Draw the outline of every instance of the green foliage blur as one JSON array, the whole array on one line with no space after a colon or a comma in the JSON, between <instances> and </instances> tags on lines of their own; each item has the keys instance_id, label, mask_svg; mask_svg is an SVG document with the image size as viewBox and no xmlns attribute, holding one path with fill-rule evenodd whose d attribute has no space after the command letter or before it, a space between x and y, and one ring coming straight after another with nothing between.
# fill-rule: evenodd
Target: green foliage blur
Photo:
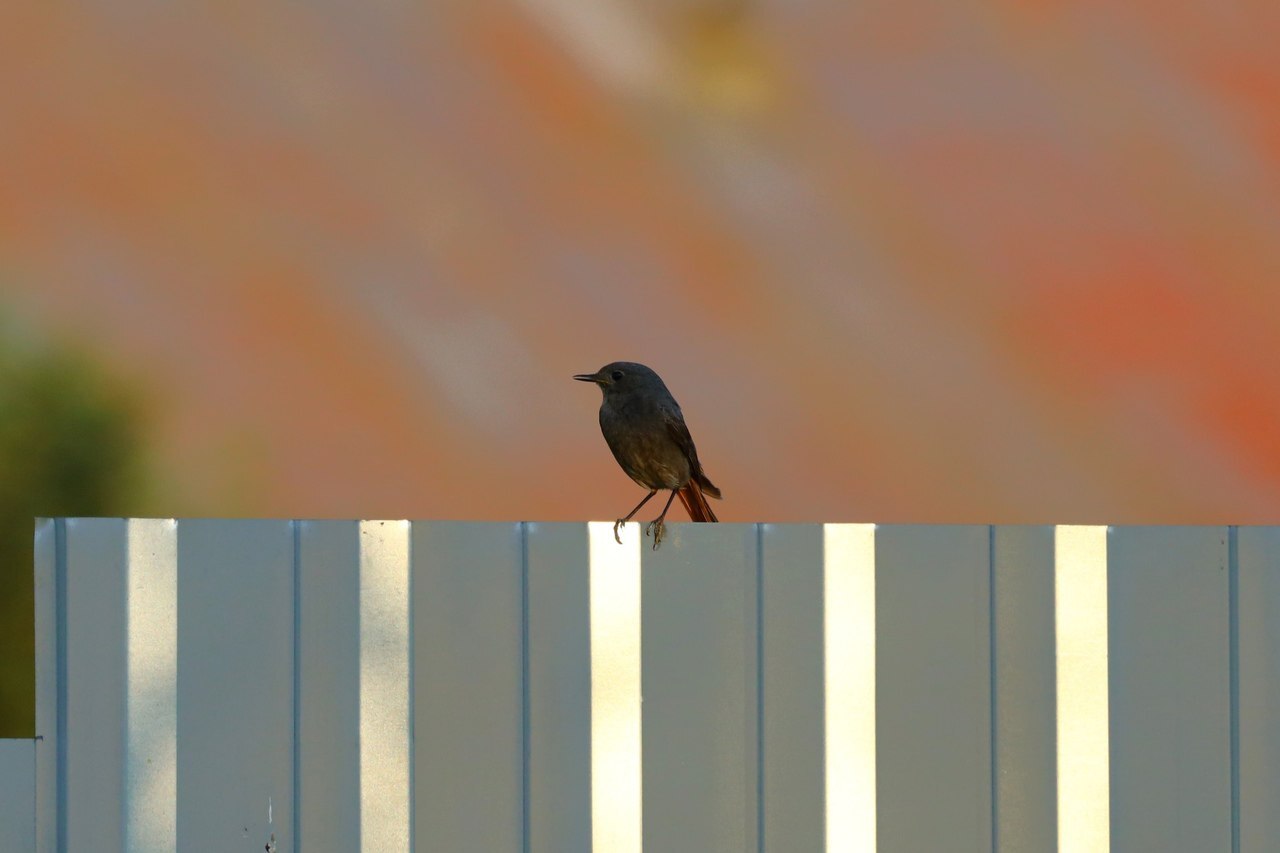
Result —
<instances>
[{"instance_id":1,"label":"green foliage blur","mask_svg":"<svg viewBox=\"0 0 1280 853\"><path fill-rule=\"evenodd\" d=\"M136 514L144 498L146 474L143 459L145 412L138 394L76 349L21 337L0 315L0 737L29 737L34 735L33 519L42 516L115 516Z\"/></svg>"}]
</instances>

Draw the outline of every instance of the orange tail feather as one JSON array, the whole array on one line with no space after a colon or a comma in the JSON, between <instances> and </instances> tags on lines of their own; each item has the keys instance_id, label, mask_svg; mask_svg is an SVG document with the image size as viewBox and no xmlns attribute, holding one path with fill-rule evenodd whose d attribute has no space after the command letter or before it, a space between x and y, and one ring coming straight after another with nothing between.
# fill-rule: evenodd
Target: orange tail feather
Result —
<instances>
[{"instance_id":1,"label":"orange tail feather","mask_svg":"<svg viewBox=\"0 0 1280 853\"><path fill-rule=\"evenodd\" d=\"M691 520L695 522L718 522L718 519L708 503L698 483L695 479L677 492L679 498Z\"/></svg>"}]
</instances>

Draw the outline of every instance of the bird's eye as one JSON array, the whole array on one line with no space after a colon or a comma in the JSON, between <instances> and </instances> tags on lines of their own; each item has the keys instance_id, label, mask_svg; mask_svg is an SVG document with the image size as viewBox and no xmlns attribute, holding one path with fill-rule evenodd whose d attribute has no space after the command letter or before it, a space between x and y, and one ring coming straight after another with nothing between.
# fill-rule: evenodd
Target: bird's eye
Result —
<instances>
[{"instance_id":1,"label":"bird's eye","mask_svg":"<svg viewBox=\"0 0 1280 853\"><path fill-rule=\"evenodd\" d=\"M623 371L619 370L614 370L611 375L611 378L615 381L620 380L624 375Z\"/></svg>"}]
</instances>

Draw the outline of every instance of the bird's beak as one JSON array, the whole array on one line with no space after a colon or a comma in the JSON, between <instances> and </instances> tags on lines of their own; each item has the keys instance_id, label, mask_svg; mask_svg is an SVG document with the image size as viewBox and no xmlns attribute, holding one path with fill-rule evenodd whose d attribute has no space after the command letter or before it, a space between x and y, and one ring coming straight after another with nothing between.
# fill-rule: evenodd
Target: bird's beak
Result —
<instances>
[{"instance_id":1,"label":"bird's beak","mask_svg":"<svg viewBox=\"0 0 1280 853\"><path fill-rule=\"evenodd\" d=\"M579 374L572 377L575 380L589 382L598 382L598 374Z\"/></svg>"}]
</instances>

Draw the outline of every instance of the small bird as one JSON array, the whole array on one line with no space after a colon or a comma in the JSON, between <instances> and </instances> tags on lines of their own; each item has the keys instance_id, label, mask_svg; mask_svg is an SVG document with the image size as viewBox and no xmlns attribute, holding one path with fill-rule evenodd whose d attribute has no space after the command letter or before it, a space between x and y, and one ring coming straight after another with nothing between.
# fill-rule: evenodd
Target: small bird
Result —
<instances>
[{"instance_id":1,"label":"small bird","mask_svg":"<svg viewBox=\"0 0 1280 853\"><path fill-rule=\"evenodd\" d=\"M671 490L672 494L660 515L645 527L645 536L653 532L655 551L664 537L664 518L677 494L694 522L718 522L705 496L721 499L721 492L704 473L680 407L658 375L645 365L629 362L612 362L594 373L574 375L574 380L596 383L604 394L599 414L601 430L615 458L626 474L638 484L651 491L630 513L614 522L615 539L621 544L618 527L629 521L660 490Z\"/></svg>"}]
</instances>

